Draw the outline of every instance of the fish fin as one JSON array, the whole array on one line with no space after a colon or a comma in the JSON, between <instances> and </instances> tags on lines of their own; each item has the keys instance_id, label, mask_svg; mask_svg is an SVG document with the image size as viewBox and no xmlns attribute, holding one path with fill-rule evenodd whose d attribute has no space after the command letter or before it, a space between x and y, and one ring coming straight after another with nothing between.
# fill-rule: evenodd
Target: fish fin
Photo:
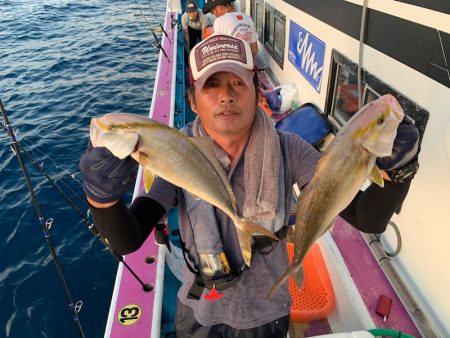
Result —
<instances>
[{"instance_id":1,"label":"fish fin","mask_svg":"<svg viewBox=\"0 0 450 338\"><path fill-rule=\"evenodd\" d=\"M292 276L296 284L298 289L301 290L302 287L304 282L304 270L302 266L302 265L299 266L302 267L292 273Z\"/></svg>"},{"instance_id":2,"label":"fish fin","mask_svg":"<svg viewBox=\"0 0 450 338\"><path fill-rule=\"evenodd\" d=\"M374 165L370 174L369 177L370 180L381 187L384 187L384 180L381 173L380 169L375 165Z\"/></svg>"},{"instance_id":3,"label":"fish fin","mask_svg":"<svg viewBox=\"0 0 450 338\"><path fill-rule=\"evenodd\" d=\"M201 200L201 198L200 198L196 195L189 192L187 192L193 199L197 200Z\"/></svg>"},{"instance_id":4,"label":"fish fin","mask_svg":"<svg viewBox=\"0 0 450 338\"><path fill-rule=\"evenodd\" d=\"M196 147L206 158L215 169L221 179L224 183L225 188L227 192L230 197L233 208L236 210L236 202L235 197L230 184L226 173L222 165L218 159L214 151L212 141L209 137L189 137L189 139Z\"/></svg>"},{"instance_id":5,"label":"fish fin","mask_svg":"<svg viewBox=\"0 0 450 338\"><path fill-rule=\"evenodd\" d=\"M323 228L321 232L320 231L312 244L311 242L311 247L314 243L314 242L328 231L333 228L333 227L335 223L335 217L329 224L327 227ZM309 250L310 246L308 249Z\"/></svg>"},{"instance_id":6,"label":"fish fin","mask_svg":"<svg viewBox=\"0 0 450 338\"><path fill-rule=\"evenodd\" d=\"M101 138L97 144L97 146L103 146L107 148L113 155L121 159L125 158L133 153L139 140L139 133L130 132L120 135L113 133L104 133Z\"/></svg>"},{"instance_id":7,"label":"fish fin","mask_svg":"<svg viewBox=\"0 0 450 338\"><path fill-rule=\"evenodd\" d=\"M299 269L300 269L302 265L295 260L293 262L285 272L278 280L270 290L266 297L266 299L270 299L283 284L287 282L289 277L292 275L296 274Z\"/></svg>"},{"instance_id":8,"label":"fish fin","mask_svg":"<svg viewBox=\"0 0 450 338\"><path fill-rule=\"evenodd\" d=\"M237 220L236 225L236 230L241 251L246 265L250 267L251 253L252 249L253 239L252 235L255 233L259 233L266 236L278 241L278 237L273 233L266 229L260 225L248 219L242 218Z\"/></svg>"},{"instance_id":9,"label":"fish fin","mask_svg":"<svg viewBox=\"0 0 450 338\"><path fill-rule=\"evenodd\" d=\"M144 169L143 178L144 184L144 188L146 193L148 192L153 182L155 177L154 176L152 172L148 169Z\"/></svg>"}]
</instances>

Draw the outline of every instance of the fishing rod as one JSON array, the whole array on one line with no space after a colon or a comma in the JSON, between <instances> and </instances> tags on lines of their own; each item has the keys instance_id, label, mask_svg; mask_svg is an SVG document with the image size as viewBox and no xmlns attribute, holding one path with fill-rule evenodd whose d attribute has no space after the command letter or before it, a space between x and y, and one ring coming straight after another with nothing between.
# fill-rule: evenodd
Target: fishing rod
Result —
<instances>
[{"instance_id":1,"label":"fishing rod","mask_svg":"<svg viewBox=\"0 0 450 338\"><path fill-rule=\"evenodd\" d=\"M134 1L139 9L147 24L149 30L152 32L155 42L152 43L153 46L158 49L161 50L168 61L170 64L170 60L167 54L161 44L157 36L156 35L155 31L150 25L145 15L137 1L138 0L134 0ZM159 26L162 30L168 39L170 42L170 40L167 34L161 24ZM153 8L150 5L150 7L152 10L153 11ZM154 14L155 16L157 15L153 12Z\"/></svg>"},{"instance_id":2,"label":"fishing rod","mask_svg":"<svg viewBox=\"0 0 450 338\"><path fill-rule=\"evenodd\" d=\"M167 38L171 42L168 35L163 26L161 23L159 23L159 27L160 31L164 33L164 34ZM155 12L149 0L146 0L146 1L154 16L155 17L157 17Z\"/></svg>"},{"instance_id":3,"label":"fishing rod","mask_svg":"<svg viewBox=\"0 0 450 338\"><path fill-rule=\"evenodd\" d=\"M153 285L143 282L140 278L134 271L125 261L122 256L115 251L104 238L100 233L94 223L89 222L89 220L85 217L83 213L63 190L56 184L54 179L52 179L44 169L42 165L36 162L32 155L26 150L20 142L16 140L16 143L19 148L29 159L34 166L46 177L49 182L63 197L69 204L80 216L82 220L88 227L89 231L93 234L95 238L99 239L103 245L107 248L111 255L119 262L123 264L126 268L142 286L145 292L153 290ZM4 131L8 130L3 126Z\"/></svg>"},{"instance_id":4,"label":"fishing rod","mask_svg":"<svg viewBox=\"0 0 450 338\"><path fill-rule=\"evenodd\" d=\"M78 314L81 309L82 304L81 300L74 304L73 300L59 262L57 254L51 239L49 231L52 223L52 219L45 220L39 204L27 170L20 153L19 147L2 102L0 98L0 109L2 113L4 121L4 125L11 140L11 145L17 158L28 188L31 195L31 199L38 216L40 225L41 225L44 235L46 241L50 250L59 278L65 292L66 297L68 301L71 312L72 310L73 318L78 328L81 338L86 338L85 337Z\"/></svg>"},{"instance_id":5,"label":"fishing rod","mask_svg":"<svg viewBox=\"0 0 450 338\"><path fill-rule=\"evenodd\" d=\"M156 48L161 50L165 56L169 63L170 63L170 60L164 49L161 44L159 40L154 31L153 29L152 32L152 33L154 37L155 41L153 44Z\"/></svg>"}]
</instances>

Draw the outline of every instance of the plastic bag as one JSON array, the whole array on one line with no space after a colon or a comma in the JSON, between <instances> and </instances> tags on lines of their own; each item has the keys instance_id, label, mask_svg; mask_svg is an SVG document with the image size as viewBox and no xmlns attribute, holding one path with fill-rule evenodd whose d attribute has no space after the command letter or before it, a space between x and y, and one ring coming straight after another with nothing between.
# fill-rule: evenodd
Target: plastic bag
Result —
<instances>
[{"instance_id":1,"label":"plastic bag","mask_svg":"<svg viewBox=\"0 0 450 338\"><path fill-rule=\"evenodd\" d=\"M292 106L297 106L297 93L298 95L297 87L293 84L284 84L274 88L272 91L265 94L265 97L269 106L274 114L281 114L286 112L292 108Z\"/></svg>"},{"instance_id":2,"label":"plastic bag","mask_svg":"<svg viewBox=\"0 0 450 338\"><path fill-rule=\"evenodd\" d=\"M283 113L291 109L293 103L297 105L297 93L298 95L297 87L293 84L285 84L278 87L276 88L280 88L281 104L279 112Z\"/></svg>"}]
</instances>

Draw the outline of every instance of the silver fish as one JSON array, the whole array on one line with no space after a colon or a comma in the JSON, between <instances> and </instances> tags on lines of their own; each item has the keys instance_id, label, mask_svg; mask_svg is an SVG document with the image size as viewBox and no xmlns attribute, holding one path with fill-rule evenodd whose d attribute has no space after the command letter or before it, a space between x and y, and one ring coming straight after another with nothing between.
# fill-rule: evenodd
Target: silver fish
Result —
<instances>
[{"instance_id":1,"label":"silver fish","mask_svg":"<svg viewBox=\"0 0 450 338\"><path fill-rule=\"evenodd\" d=\"M375 165L376 158L391 155L397 128L404 116L401 106L393 96L388 94L364 106L343 126L325 152L318 164L314 175L310 182L300 195L297 206L294 242L295 252L292 264L271 289L267 297L270 298L287 279L292 275L300 289L303 279L301 265L306 254L316 240L332 227L336 216L352 201L368 177L378 185L383 186L384 182L380 171Z\"/></svg>"},{"instance_id":2,"label":"silver fish","mask_svg":"<svg viewBox=\"0 0 450 338\"><path fill-rule=\"evenodd\" d=\"M130 155L141 164L144 170L144 184L147 192L150 187L153 175L157 175L197 197L204 200L220 209L232 219L236 227L239 243L246 265L250 266L251 254L251 246L253 242L252 234L257 233L265 235L273 239L278 239L274 234L255 222L237 215L235 197L224 170L214 153L210 139L205 137L188 137L175 129L138 115L121 113L109 113L98 119L92 118L90 128L90 138L94 147L106 147L117 157L122 159Z\"/></svg>"}]
</instances>

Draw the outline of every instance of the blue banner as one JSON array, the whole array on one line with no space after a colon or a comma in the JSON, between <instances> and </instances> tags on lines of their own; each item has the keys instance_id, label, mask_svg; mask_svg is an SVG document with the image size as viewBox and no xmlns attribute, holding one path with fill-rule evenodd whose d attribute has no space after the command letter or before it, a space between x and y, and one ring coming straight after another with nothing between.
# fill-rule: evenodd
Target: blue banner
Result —
<instances>
[{"instance_id":1,"label":"blue banner","mask_svg":"<svg viewBox=\"0 0 450 338\"><path fill-rule=\"evenodd\" d=\"M320 89L322 81L325 50L325 43L309 32L291 20L290 25L289 46L288 59L309 83L314 87L316 91L320 93Z\"/></svg>"}]
</instances>

